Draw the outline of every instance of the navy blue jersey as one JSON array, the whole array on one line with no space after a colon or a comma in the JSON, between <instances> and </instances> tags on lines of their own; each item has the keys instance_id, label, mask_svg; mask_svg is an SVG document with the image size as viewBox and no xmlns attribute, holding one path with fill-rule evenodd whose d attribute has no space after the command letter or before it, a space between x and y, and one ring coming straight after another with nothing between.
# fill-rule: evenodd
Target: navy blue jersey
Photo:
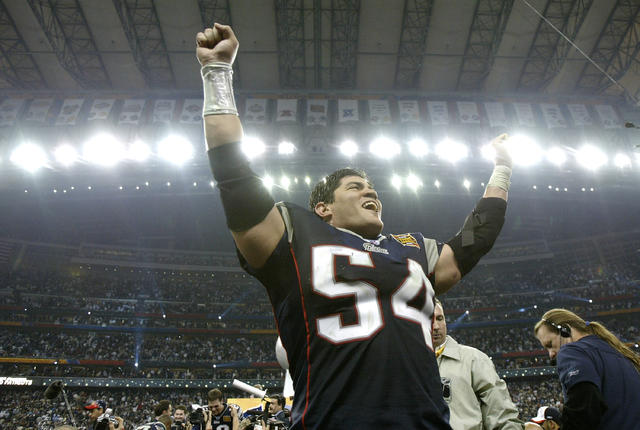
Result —
<instances>
[{"instance_id":1,"label":"navy blue jersey","mask_svg":"<svg viewBox=\"0 0 640 430\"><path fill-rule=\"evenodd\" d=\"M251 269L241 257L242 266L265 285L272 303L280 336L287 353L295 394L292 411L293 429L358 429L363 428L448 429L448 408L442 397L442 390L431 338L434 290L428 276L433 270L439 254L437 243L418 233L382 236L375 240L367 240L353 233L330 226L311 212L295 205L278 204L286 226L285 234L261 270Z\"/></svg>"},{"instance_id":2,"label":"navy blue jersey","mask_svg":"<svg viewBox=\"0 0 640 430\"><path fill-rule=\"evenodd\" d=\"M629 429L636 429L640 427L640 374L630 360L626 358L602 339L594 335L590 335L561 347L558 353L557 362L559 376L566 401L566 393L576 384L580 382L590 382L597 386L607 406L607 410L602 415L598 429L610 429L614 430Z\"/></svg>"},{"instance_id":3,"label":"navy blue jersey","mask_svg":"<svg viewBox=\"0 0 640 430\"><path fill-rule=\"evenodd\" d=\"M243 413L241 409L236 405L230 406L223 402L224 407L222 412L218 415L212 415L211 419L212 423L212 430L230 430L234 427L232 426L233 420L231 414L231 407L235 407L238 408L238 417L241 417ZM201 429L199 425L194 425L193 430L203 430L205 426L203 425Z\"/></svg>"}]
</instances>

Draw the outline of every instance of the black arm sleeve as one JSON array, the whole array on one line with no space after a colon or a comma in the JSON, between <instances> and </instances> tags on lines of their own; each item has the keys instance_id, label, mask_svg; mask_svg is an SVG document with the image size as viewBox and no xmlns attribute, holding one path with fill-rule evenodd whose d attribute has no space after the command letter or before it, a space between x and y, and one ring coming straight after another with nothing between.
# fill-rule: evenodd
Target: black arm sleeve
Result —
<instances>
[{"instance_id":1,"label":"black arm sleeve","mask_svg":"<svg viewBox=\"0 0 640 430\"><path fill-rule=\"evenodd\" d=\"M603 413L607 410L607 406L597 386L591 382L580 382L571 387L567 393L567 398L562 411L562 429L565 430L596 430L601 420Z\"/></svg>"},{"instance_id":2,"label":"black arm sleeve","mask_svg":"<svg viewBox=\"0 0 640 430\"><path fill-rule=\"evenodd\" d=\"M236 232L245 231L258 224L265 218L274 206L274 200L263 185L262 181L252 170L247 159L242 152L240 142L223 145L210 149L208 153L211 169L218 186L229 229Z\"/></svg>"},{"instance_id":3,"label":"black arm sleeve","mask_svg":"<svg viewBox=\"0 0 640 430\"><path fill-rule=\"evenodd\" d=\"M465 276L492 247L499 234L504 223L507 204L504 199L495 197L488 197L480 200L472 212L467 218L460 232L449 241L448 245L452 248L462 276Z\"/></svg>"}]
</instances>

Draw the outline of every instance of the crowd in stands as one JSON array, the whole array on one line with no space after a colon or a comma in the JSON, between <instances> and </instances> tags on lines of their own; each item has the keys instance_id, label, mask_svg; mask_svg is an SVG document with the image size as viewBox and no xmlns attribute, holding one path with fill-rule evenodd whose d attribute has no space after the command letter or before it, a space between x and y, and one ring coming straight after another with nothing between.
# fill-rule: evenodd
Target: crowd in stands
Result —
<instances>
[{"instance_id":1,"label":"crowd in stands","mask_svg":"<svg viewBox=\"0 0 640 430\"><path fill-rule=\"evenodd\" d=\"M68 386L67 391L71 408L77 423L86 423L86 414L82 412L82 406L93 400L103 400L115 413L124 419L126 429L152 419L152 412L155 405L160 399L167 399L174 405L206 404L206 391L178 389L168 390L133 389L85 390ZM0 392L0 428L25 429L37 428L39 423L50 420L50 416L60 422L67 419L68 413L61 397L52 401L43 399L44 389L7 389ZM527 419L535 415L539 406L546 405L558 405L562 397L559 383L555 380L529 379L518 381L506 381L515 405L520 412L520 417ZM232 390L226 392L229 397L244 397L243 393Z\"/></svg>"}]
</instances>

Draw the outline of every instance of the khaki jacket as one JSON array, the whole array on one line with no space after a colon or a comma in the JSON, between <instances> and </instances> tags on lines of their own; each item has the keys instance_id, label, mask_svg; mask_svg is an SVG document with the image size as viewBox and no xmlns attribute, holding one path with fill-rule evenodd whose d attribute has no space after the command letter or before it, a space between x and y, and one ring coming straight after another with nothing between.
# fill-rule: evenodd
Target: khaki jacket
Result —
<instances>
[{"instance_id":1,"label":"khaki jacket","mask_svg":"<svg viewBox=\"0 0 640 430\"><path fill-rule=\"evenodd\" d=\"M486 354L475 348L458 344L452 337L447 336L446 345L442 354L437 359L445 397L450 409L450 424L453 430L520 430L524 429L524 423L518 419L518 411L512 401L505 382L499 378L492 361Z\"/></svg>"}]
</instances>

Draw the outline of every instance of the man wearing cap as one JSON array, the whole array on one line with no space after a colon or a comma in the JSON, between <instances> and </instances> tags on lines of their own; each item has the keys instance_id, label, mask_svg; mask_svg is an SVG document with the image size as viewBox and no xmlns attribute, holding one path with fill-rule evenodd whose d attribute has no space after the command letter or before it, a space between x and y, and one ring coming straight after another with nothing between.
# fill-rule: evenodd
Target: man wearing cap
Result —
<instances>
[{"instance_id":1,"label":"man wearing cap","mask_svg":"<svg viewBox=\"0 0 640 430\"><path fill-rule=\"evenodd\" d=\"M107 420L100 422L96 421L100 416L104 414L107 408L106 402L102 400L97 400L91 402L85 406L85 410L89 411L89 422L87 426L87 430L102 430L100 429L109 430L116 430L114 424ZM124 430L123 420L122 418L114 416L114 417L118 422L118 430Z\"/></svg>"},{"instance_id":2,"label":"man wearing cap","mask_svg":"<svg viewBox=\"0 0 640 430\"><path fill-rule=\"evenodd\" d=\"M450 424L453 430L523 430L523 423L518 417L518 411L512 401L505 382L499 376L491 359L483 352L475 348L457 343L451 336L447 336L447 330L442 303L436 298L435 303L432 338L443 389L443 396L450 409Z\"/></svg>"},{"instance_id":3,"label":"man wearing cap","mask_svg":"<svg viewBox=\"0 0 640 430\"><path fill-rule=\"evenodd\" d=\"M553 407L547 406L539 407L536 417L531 418L531 420L525 424L525 430L537 430L541 429L546 430L556 430L561 429L561 414L559 410Z\"/></svg>"}]
</instances>

